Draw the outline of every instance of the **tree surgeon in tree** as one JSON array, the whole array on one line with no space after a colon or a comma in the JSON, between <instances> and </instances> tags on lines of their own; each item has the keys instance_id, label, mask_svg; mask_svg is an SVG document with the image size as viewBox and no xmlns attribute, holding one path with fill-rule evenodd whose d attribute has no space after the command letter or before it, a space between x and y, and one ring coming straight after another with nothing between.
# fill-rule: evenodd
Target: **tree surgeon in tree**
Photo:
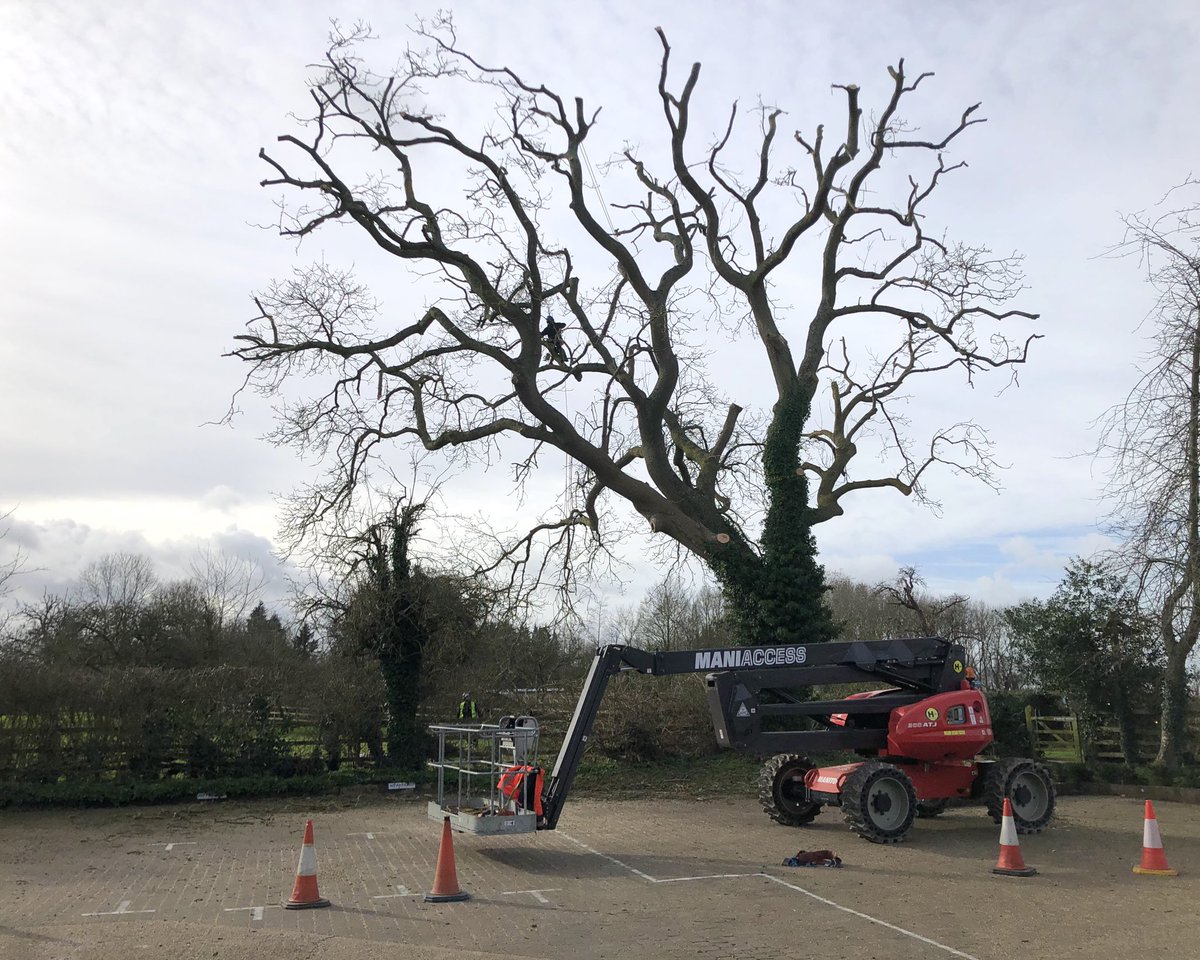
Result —
<instances>
[{"instance_id":1,"label":"tree surgeon in tree","mask_svg":"<svg viewBox=\"0 0 1200 960\"><path fill-rule=\"evenodd\" d=\"M566 328L566 324L554 320L553 316L547 316L546 326L540 332L546 347L548 358L566 366L570 364L570 360L562 333ZM582 373L577 369L572 372L576 380L582 381Z\"/></svg>"},{"instance_id":2,"label":"tree surgeon in tree","mask_svg":"<svg viewBox=\"0 0 1200 960\"><path fill-rule=\"evenodd\" d=\"M599 125L599 113L504 68L485 65L460 47L449 17L418 25L427 48L407 52L395 70L376 74L361 59L365 28L336 34L310 91L314 110L306 129L280 137L280 151L260 152L272 172L263 184L286 191L282 233L301 238L335 220L354 224L386 255L436 286L410 323L384 327L375 303L353 276L321 264L265 290L235 353L250 364L249 385L275 396L286 377L311 376L317 387L305 403L282 405L275 440L330 452L330 471L296 501L295 530L305 534L362 492L364 472L387 448L408 443L460 463L506 459L523 483L549 448L573 461L574 496L512 539L479 538L478 568L524 588L551 578L567 592L577 571L605 561L618 541L649 526L656 542L702 559L719 580L742 637L760 643L830 639L837 631L822 600L825 573L817 560L813 526L841 515L849 494L882 487L925 501L928 472L941 465L995 483L988 435L968 420L913 438L902 405L927 375L957 371L967 379L1024 363L1032 336L1022 328L1036 315L1009 306L1021 288L1020 261L930 230L925 201L961 163L946 159L961 134L980 121L972 105L928 139L914 136L900 109L930 74L910 75L900 60L867 110L855 84L838 85L842 132L778 137L782 109L763 106L746 125L735 102L714 142L697 148L693 114L700 64L673 80L671 48L660 29L656 85L647 92L657 110L661 150L618 149L604 169L613 202L596 201L584 143L605 151L624 137ZM441 87L465 84L499 103L501 122L485 131L442 112ZM549 316L566 316L585 353L570 372L543 357ZM451 210L430 183L432 172L460 178L466 197ZM748 361L736 371L710 355L712 343L733 341L746 345ZM571 246L557 239L552 214L574 221ZM769 397L751 393L732 374L745 372ZM364 144L386 167L363 171ZM587 385L565 390L569 374Z\"/></svg>"}]
</instances>

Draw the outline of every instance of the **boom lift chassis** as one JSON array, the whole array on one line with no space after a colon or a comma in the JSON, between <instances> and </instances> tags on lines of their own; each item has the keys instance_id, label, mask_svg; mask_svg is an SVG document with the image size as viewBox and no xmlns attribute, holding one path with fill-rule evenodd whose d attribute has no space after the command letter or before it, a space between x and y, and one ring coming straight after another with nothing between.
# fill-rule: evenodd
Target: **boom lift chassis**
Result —
<instances>
[{"instance_id":1,"label":"boom lift chassis","mask_svg":"<svg viewBox=\"0 0 1200 960\"><path fill-rule=\"evenodd\" d=\"M539 829L555 829L587 745L609 678L626 670L654 676L706 673L707 701L719 746L769 757L760 774L760 799L767 814L779 823L798 827L812 822L825 806L840 806L853 832L872 842L889 843L905 839L916 817L937 816L952 799L980 801L998 824L1006 796L1011 802L1018 832L1040 832L1052 819L1055 806L1054 786L1046 769L1031 759L981 760L977 755L994 740L986 699L970 679L963 647L938 637L663 652L652 653L624 645L599 646L544 793ZM832 700L807 700L802 691L815 685L884 682L888 687ZM855 763L816 768L806 756L809 752L853 751L863 758Z\"/></svg>"}]
</instances>

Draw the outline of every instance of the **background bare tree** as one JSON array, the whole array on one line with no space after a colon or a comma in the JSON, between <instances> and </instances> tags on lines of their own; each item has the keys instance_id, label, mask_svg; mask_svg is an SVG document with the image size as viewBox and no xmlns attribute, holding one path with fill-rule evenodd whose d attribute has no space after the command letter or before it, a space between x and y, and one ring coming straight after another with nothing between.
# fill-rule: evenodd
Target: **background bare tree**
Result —
<instances>
[{"instance_id":1,"label":"background bare tree","mask_svg":"<svg viewBox=\"0 0 1200 960\"><path fill-rule=\"evenodd\" d=\"M913 566L901 567L893 581L878 584L875 589L889 604L910 612L915 620L921 636L933 636L948 634L950 612L967 605L968 598L959 594L942 597L933 596L925 590L925 582Z\"/></svg>"},{"instance_id":2,"label":"background bare tree","mask_svg":"<svg viewBox=\"0 0 1200 960\"><path fill-rule=\"evenodd\" d=\"M1028 685L1023 666L1012 650L1012 637L1002 609L957 594L939 595L928 590L920 573L914 567L901 567L893 579L872 586L841 576L832 578L828 600L845 638L874 639L883 637L938 636L963 644L968 662L974 668L981 683L992 693L1015 691Z\"/></svg>"},{"instance_id":3,"label":"background bare tree","mask_svg":"<svg viewBox=\"0 0 1200 960\"><path fill-rule=\"evenodd\" d=\"M1166 653L1158 764L1176 765L1188 753L1186 716L1188 659L1200 638L1200 245L1200 181L1191 179L1170 191L1154 209L1125 218L1126 238L1116 252L1138 256L1157 298L1151 318L1153 329L1152 347L1140 377L1125 401L1111 409L1103 419L1099 454L1112 463L1108 490L1113 506L1111 522L1123 541L1123 554L1135 571L1148 605L1158 611L1161 640Z\"/></svg>"},{"instance_id":4,"label":"background bare tree","mask_svg":"<svg viewBox=\"0 0 1200 960\"><path fill-rule=\"evenodd\" d=\"M726 646L733 641L721 595L713 586L703 585L694 590L687 587L677 575L671 574L650 588L636 608L618 609L610 615L606 632L611 640L655 651L710 648Z\"/></svg>"},{"instance_id":5,"label":"background bare tree","mask_svg":"<svg viewBox=\"0 0 1200 960\"><path fill-rule=\"evenodd\" d=\"M86 566L81 573L70 606L79 634L79 650L87 652L85 661L92 665L103 662L127 662L136 658L146 645L147 637L140 622L141 612L158 585L158 579L151 560L146 555L122 552L106 555Z\"/></svg>"},{"instance_id":6,"label":"background bare tree","mask_svg":"<svg viewBox=\"0 0 1200 960\"><path fill-rule=\"evenodd\" d=\"M13 510L0 512L0 545L4 545L5 549L0 559L0 644L8 640L7 626L13 614L3 603L11 591L10 581L24 569L26 561L25 554L19 545L10 548L5 544L10 532L10 520Z\"/></svg>"},{"instance_id":7,"label":"background bare tree","mask_svg":"<svg viewBox=\"0 0 1200 960\"><path fill-rule=\"evenodd\" d=\"M260 565L251 559L238 557L210 548L203 548L189 564L191 579L216 617L217 626L243 620L260 601L267 577Z\"/></svg>"},{"instance_id":8,"label":"background bare tree","mask_svg":"<svg viewBox=\"0 0 1200 960\"><path fill-rule=\"evenodd\" d=\"M654 532L707 563L724 588L730 614L744 635L762 642L833 637L811 526L842 514L849 493L886 487L923 500L930 468L942 464L994 483L988 437L972 422L953 423L922 440L910 438L900 404L927 375L958 370L965 378L1025 363L1031 334L1006 335L1010 322L1036 318L1009 305L1022 286L1019 259L948 238L926 223L925 204L947 175L965 166L947 159L960 136L981 119L970 105L931 136L917 136L900 109L932 75L893 65L876 101L864 107L857 84L835 84L843 105L835 127L781 137L782 108L733 106L715 139L697 148L692 116L700 64L678 80L664 32L653 99L661 113L662 143L625 147L602 166L611 203L597 198L585 145L597 132L600 112L462 51L446 17L417 27L424 48L407 50L394 69L376 73L360 56L367 27L336 31L310 92L313 111L303 127L260 155L272 171L263 185L284 190L279 230L298 239L338 222L353 225L435 296L405 324L389 324L354 276L321 263L265 289L234 353L249 364L248 385L280 400L276 440L329 456L330 471L297 499L295 532L303 537L356 495L373 461L394 443L442 453L458 464L510 461L522 483L552 449L577 464L574 496L477 563L483 573L505 568L514 587L542 580L548 555L573 559L557 568L559 586L569 588L577 565L606 551L622 531L622 506L632 508ZM754 344L771 399L759 406L709 347L733 339ZM811 279L816 292L804 307L782 307L775 286L796 274ZM285 383L305 376L317 381L307 400L285 400ZM491 97L497 113L478 123L461 104ZM884 466L874 475L855 459L863 444L880 452Z\"/></svg>"}]
</instances>

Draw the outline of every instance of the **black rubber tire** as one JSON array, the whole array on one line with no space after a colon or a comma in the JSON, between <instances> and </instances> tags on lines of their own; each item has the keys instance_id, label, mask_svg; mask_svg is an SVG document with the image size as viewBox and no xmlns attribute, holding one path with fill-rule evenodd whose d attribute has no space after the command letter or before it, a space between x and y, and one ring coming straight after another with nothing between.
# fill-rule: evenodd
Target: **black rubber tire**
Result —
<instances>
[{"instance_id":1,"label":"black rubber tire","mask_svg":"<svg viewBox=\"0 0 1200 960\"><path fill-rule=\"evenodd\" d=\"M1008 797L1012 803L1014 823L1019 834L1040 833L1053 819L1056 803L1055 787L1047 768L1030 758L1001 759L991 764L984 775L982 798L985 806L994 823L1001 823L1004 798Z\"/></svg>"},{"instance_id":2,"label":"black rubber tire","mask_svg":"<svg viewBox=\"0 0 1200 960\"><path fill-rule=\"evenodd\" d=\"M787 826L803 826L812 822L821 811L822 804L808 801L803 781L803 775L814 766L807 757L795 754L778 754L766 761L760 771L759 784L759 798L764 810L772 820Z\"/></svg>"},{"instance_id":3,"label":"black rubber tire","mask_svg":"<svg viewBox=\"0 0 1200 960\"><path fill-rule=\"evenodd\" d=\"M916 816L917 802L915 790L909 776L899 767L876 761L868 761L863 763L843 781L841 796L842 809L850 829L859 836L871 842L884 844L902 842L906 837Z\"/></svg>"},{"instance_id":4,"label":"black rubber tire","mask_svg":"<svg viewBox=\"0 0 1200 960\"><path fill-rule=\"evenodd\" d=\"M949 802L948 798L942 798L940 799L934 799L918 801L916 808L916 817L926 819L937 817L945 811Z\"/></svg>"}]
</instances>

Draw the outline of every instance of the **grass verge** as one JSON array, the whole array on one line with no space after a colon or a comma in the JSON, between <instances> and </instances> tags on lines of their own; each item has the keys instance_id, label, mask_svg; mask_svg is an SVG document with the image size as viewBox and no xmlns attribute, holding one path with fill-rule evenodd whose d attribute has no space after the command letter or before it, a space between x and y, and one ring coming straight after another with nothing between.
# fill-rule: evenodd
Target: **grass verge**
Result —
<instances>
[{"instance_id":1,"label":"grass verge","mask_svg":"<svg viewBox=\"0 0 1200 960\"><path fill-rule=\"evenodd\" d=\"M1131 766L1122 764L1086 763L1056 763L1052 763L1052 771L1056 782L1071 784L1100 783L1131 785L1200 788L1200 765L1186 765L1170 768L1147 765Z\"/></svg>"},{"instance_id":2,"label":"grass verge","mask_svg":"<svg viewBox=\"0 0 1200 960\"><path fill-rule=\"evenodd\" d=\"M755 793L760 762L754 758L727 751L712 756L690 759L674 759L634 763L595 756L586 757L574 781L573 795L593 798L632 799L647 797L669 798L723 796L750 796Z\"/></svg>"}]
</instances>

